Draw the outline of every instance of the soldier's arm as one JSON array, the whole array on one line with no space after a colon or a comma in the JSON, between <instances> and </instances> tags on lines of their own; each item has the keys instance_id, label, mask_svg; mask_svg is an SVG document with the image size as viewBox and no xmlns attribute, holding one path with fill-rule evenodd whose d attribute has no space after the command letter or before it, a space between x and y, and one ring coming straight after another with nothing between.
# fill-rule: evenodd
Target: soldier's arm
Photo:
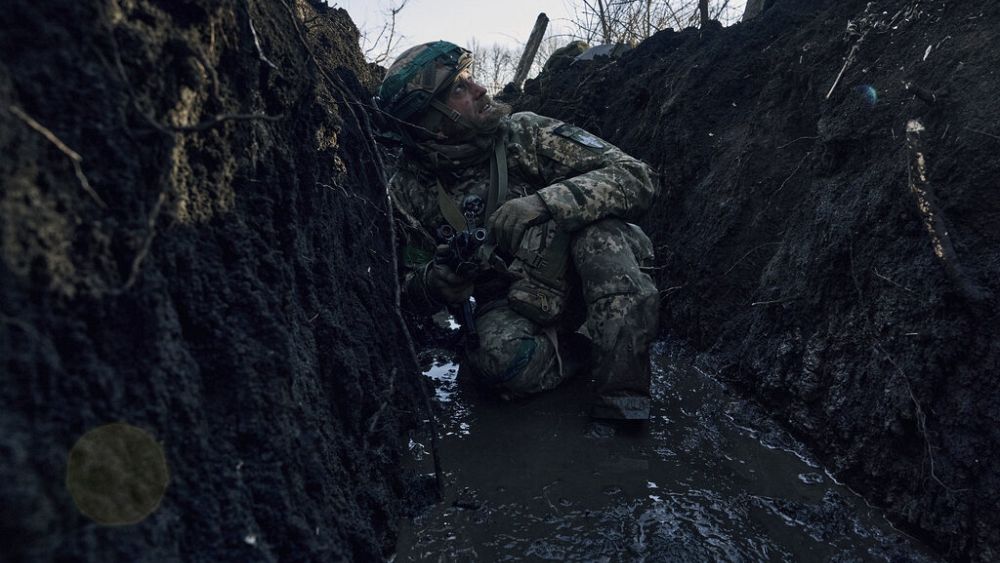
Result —
<instances>
[{"instance_id":1,"label":"soldier's arm","mask_svg":"<svg viewBox=\"0 0 1000 563\"><path fill-rule=\"evenodd\" d=\"M397 238L398 270L402 278L401 282L402 304L405 309L417 315L431 315L442 309L444 305L433 298L427 285L427 268L434 258L434 240L423 228L413 214L408 197L408 183L416 180L403 173L397 172L390 181L390 197L393 207L393 217Z\"/></svg>"},{"instance_id":2,"label":"soldier's arm","mask_svg":"<svg viewBox=\"0 0 1000 563\"><path fill-rule=\"evenodd\" d=\"M512 116L511 141L517 152L515 156L521 167L547 185L537 192L562 229L572 232L592 222L608 217L616 217L628 220L635 220L648 209L656 193L657 188L648 165L588 132L555 119L524 112Z\"/></svg>"}]
</instances>

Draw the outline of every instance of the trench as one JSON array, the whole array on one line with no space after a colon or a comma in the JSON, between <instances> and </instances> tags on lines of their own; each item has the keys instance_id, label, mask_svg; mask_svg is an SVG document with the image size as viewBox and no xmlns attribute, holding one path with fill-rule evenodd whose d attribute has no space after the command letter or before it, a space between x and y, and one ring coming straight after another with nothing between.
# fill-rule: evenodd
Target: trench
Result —
<instances>
[{"instance_id":1,"label":"trench","mask_svg":"<svg viewBox=\"0 0 1000 563\"><path fill-rule=\"evenodd\" d=\"M804 447L752 403L739 399L713 378L710 362L668 341L659 341L652 347L654 412L647 427L604 439L587 436L588 381L571 381L551 392L507 403L484 393L462 377L449 351L435 348L422 353L430 365L425 374L434 384L440 436L439 451L446 482L443 500L402 523L394 561L543 560L644 561L939 561L932 551L890 524L880 512L833 478ZM432 471L429 436L414 436L409 443L411 467L428 474Z\"/></svg>"}]
</instances>

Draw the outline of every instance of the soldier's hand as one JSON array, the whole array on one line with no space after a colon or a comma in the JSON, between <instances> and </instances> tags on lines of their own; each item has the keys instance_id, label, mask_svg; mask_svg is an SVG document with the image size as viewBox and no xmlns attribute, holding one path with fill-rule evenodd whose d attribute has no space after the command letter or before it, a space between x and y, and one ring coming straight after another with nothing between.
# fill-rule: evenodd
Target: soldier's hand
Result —
<instances>
[{"instance_id":1,"label":"soldier's hand","mask_svg":"<svg viewBox=\"0 0 1000 563\"><path fill-rule=\"evenodd\" d=\"M474 285L472 279L461 276L455 272L446 264L434 262L430 263L427 267L425 281L426 288L433 298L448 305L459 305L465 303L473 293ZM440 256L446 256L450 251L447 245L439 245L436 254Z\"/></svg>"},{"instance_id":2,"label":"soldier's hand","mask_svg":"<svg viewBox=\"0 0 1000 563\"><path fill-rule=\"evenodd\" d=\"M498 246L511 253L515 253L520 246L521 240L527 228L544 222L550 219L551 215L541 198L536 194L509 200L499 207L489 219L489 228Z\"/></svg>"}]
</instances>

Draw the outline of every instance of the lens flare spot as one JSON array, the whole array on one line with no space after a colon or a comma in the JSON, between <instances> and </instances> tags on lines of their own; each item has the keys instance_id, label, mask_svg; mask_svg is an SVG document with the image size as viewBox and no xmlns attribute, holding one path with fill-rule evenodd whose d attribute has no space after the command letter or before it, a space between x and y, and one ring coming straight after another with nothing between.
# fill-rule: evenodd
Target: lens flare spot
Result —
<instances>
[{"instance_id":1,"label":"lens flare spot","mask_svg":"<svg viewBox=\"0 0 1000 563\"><path fill-rule=\"evenodd\" d=\"M169 472L163 448L149 433L137 427L119 422L97 427L84 434L75 444L69 454L66 472L66 486L80 511L101 524L118 526L138 523L155 511L163 498L169 481Z\"/></svg>"},{"instance_id":2,"label":"lens flare spot","mask_svg":"<svg viewBox=\"0 0 1000 563\"><path fill-rule=\"evenodd\" d=\"M871 107L875 106L878 100L878 96L876 88L869 84L863 84L855 87L854 90L864 99L865 103Z\"/></svg>"}]
</instances>

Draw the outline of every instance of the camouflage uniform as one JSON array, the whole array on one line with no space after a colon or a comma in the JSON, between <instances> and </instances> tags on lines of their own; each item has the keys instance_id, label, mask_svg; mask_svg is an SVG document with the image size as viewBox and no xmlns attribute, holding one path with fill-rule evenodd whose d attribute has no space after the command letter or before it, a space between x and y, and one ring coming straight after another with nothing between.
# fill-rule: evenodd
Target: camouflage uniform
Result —
<instances>
[{"instance_id":1,"label":"camouflage uniform","mask_svg":"<svg viewBox=\"0 0 1000 563\"><path fill-rule=\"evenodd\" d=\"M555 388L566 376L555 342L562 342L584 322L580 314L586 309L586 331L593 343L592 371L599 386L591 415L603 418L648 419L650 374L648 347L657 329L658 290L644 269L652 264L652 248L648 238L637 226L625 222L644 213L656 193L647 165L578 128L525 111L505 118L492 138L481 137L454 154L454 159L428 157L411 150L405 153L391 182L391 195L406 235L404 297L409 308L426 314L442 308L427 293L422 280L422 267L431 257L435 243L432 234L445 220L438 203L437 180L458 205L468 193L487 199L490 186L490 156L494 139L505 141L509 179L507 200L534 194L540 195L558 228L571 234L569 249L572 264L567 274L572 302L556 327L549 331L511 309L506 300L511 280L491 271L476 278L477 325L481 346L466 352L466 359L482 382L518 396Z\"/></svg>"}]
</instances>

